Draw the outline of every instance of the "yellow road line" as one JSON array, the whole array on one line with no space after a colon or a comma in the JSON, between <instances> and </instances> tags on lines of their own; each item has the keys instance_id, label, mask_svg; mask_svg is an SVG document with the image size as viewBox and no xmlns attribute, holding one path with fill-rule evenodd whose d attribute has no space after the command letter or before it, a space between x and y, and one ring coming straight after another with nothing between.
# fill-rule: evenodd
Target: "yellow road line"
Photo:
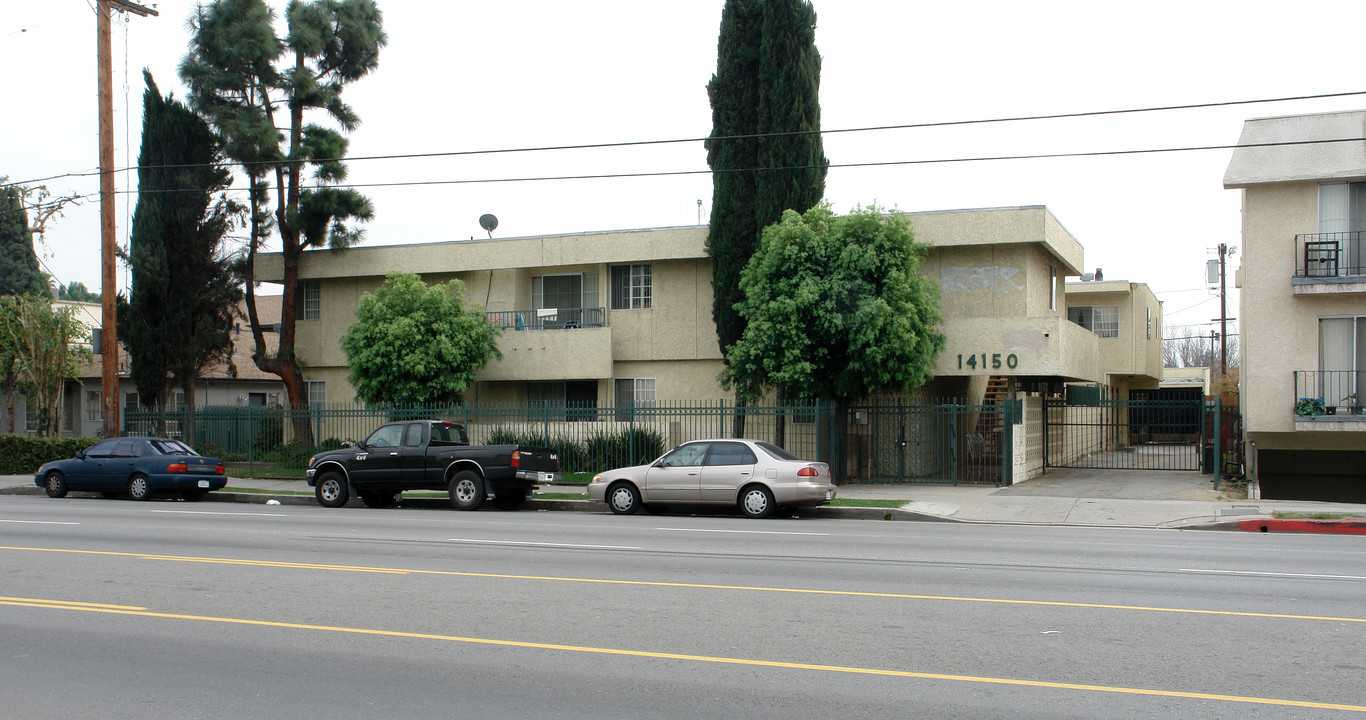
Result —
<instances>
[{"instance_id":1,"label":"yellow road line","mask_svg":"<svg viewBox=\"0 0 1366 720\"><path fill-rule=\"evenodd\" d=\"M1358 623L1366 623L1366 618L1323 616L1219 610L1055 601L932 595L796 588L709 584L525 575L334 565L201 557L68 549L0 546L0 551L23 551L127 557L151 560L236 565L240 566L388 574L402 574L550 582L753 592L758 592L894 599L1093 609L1236 617Z\"/></svg>"},{"instance_id":2,"label":"yellow road line","mask_svg":"<svg viewBox=\"0 0 1366 720\"><path fill-rule=\"evenodd\" d=\"M0 597L0 605L54 609L154 618L411 639L530 649L732 665L915 679L958 682L1202 700L1301 708L1337 710L1366 713L1366 706L1208 693L1041 681L1010 678L961 675L724 657L505 640L272 621L154 612L140 609L46 600Z\"/></svg>"}]
</instances>

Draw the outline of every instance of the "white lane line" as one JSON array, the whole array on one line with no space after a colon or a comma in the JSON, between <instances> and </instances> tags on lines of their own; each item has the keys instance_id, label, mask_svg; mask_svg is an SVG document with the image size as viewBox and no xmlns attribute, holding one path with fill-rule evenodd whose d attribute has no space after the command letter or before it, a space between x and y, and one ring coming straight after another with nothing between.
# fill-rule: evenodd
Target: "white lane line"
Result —
<instances>
[{"instance_id":1,"label":"white lane line","mask_svg":"<svg viewBox=\"0 0 1366 720\"><path fill-rule=\"evenodd\" d=\"M27 524L65 525L78 525L81 523L73 522L51 521L9 520L0 520L0 523Z\"/></svg>"},{"instance_id":2,"label":"white lane line","mask_svg":"<svg viewBox=\"0 0 1366 720\"><path fill-rule=\"evenodd\" d=\"M641 550L641 546L624 546L554 543L519 541L504 541L454 538L447 542L471 544L548 547L587 549Z\"/></svg>"},{"instance_id":3,"label":"white lane line","mask_svg":"<svg viewBox=\"0 0 1366 720\"><path fill-rule=\"evenodd\" d=\"M153 513L174 514L213 515L232 516L288 517L287 515L278 513L221 512L207 511L167 510L152 510Z\"/></svg>"},{"instance_id":4,"label":"white lane line","mask_svg":"<svg viewBox=\"0 0 1366 720\"><path fill-rule=\"evenodd\" d=\"M805 532L766 531L748 530L697 529L695 528L669 528L661 527L656 529L660 531L683 532L712 533L741 534L784 535L813 536L829 536L830 533Z\"/></svg>"},{"instance_id":5,"label":"white lane line","mask_svg":"<svg viewBox=\"0 0 1366 720\"><path fill-rule=\"evenodd\" d=\"M1247 571L1204 569L1183 569L1178 572L1214 574L1265 577L1274 577L1320 579L1366 580L1366 576L1335 575L1294 573Z\"/></svg>"}]
</instances>

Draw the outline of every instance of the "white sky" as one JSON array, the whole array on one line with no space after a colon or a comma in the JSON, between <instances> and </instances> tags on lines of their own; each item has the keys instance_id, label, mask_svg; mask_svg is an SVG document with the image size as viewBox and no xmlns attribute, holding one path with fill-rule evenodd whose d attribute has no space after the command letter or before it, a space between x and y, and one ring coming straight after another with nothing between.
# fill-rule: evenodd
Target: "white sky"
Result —
<instances>
[{"instance_id":1,"label":"white sky","mask_svg":"<svg viewBox=\"0 0 1366 720\"><path fill-rule=\"evenodd\" d=\"M824 130L1268 98L1366 90L1360 57L1366 2L1275 3L1262 0L1127 3L1023 2L920 3L900 0L816 0ZM389 38L378 69L345 95L364 122L351 137L354 156L705 137L712 121L705 86L714 70L722 0L643 2L639 0L534 0L482 3L379 0ZM1218 316L1218 300L1204 288L1204 266L1219 243L1239 244L1239 193L1221 188L1230 150L1109 157L831 168L825 194L838 212L869 202L911 211L1045 204L1084 246L1086 269L1104 268L1105 278L1146 282L1165 303L1166 326L1205 324ZM484 236L477 218L491 212L501 220L496 237L697 224L710 210L710 175L680 177L456 184L364 189L377 206L366 244L430 242ZM16 181L95 169L98 164L95 0L9 2L0 22L0 96L5 98L0 171ZM832 164L1234 144L1244 118L1366 108L1366 95L1346 98L1108 117L828 135L824 146ZM707 170L701 142L650 147L351 162L351 182L370 183ZM140 141L142 68L150 68L162 91L185 95L175 70L186 49L192 0L156 2L160 17L114 17L116 156L120 167L135 165ZM100 286L98 202L93 199L55 223L39 256L61 282ZM98 193L98 176L48 180L55 193ZM136 195L119 196L118 238L126 240ZM133 189L134 174L119 178L119 190ZM1237 315L1236 292L1230 292L1230 315Z\"/></svg>"}]
</instances>

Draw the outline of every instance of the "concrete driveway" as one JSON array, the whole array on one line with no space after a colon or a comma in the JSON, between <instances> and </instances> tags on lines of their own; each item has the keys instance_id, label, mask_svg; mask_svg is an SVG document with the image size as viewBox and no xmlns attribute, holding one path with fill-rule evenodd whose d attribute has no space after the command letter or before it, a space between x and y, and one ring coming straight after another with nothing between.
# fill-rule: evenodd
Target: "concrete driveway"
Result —
<instances>
[{"instance_id":1,"label":"concrete driveway","mask_svg":"<svg viewBox=\"0 0 1366 720\"><path fill-rule=\"evenodd\" d=\"M1150 500L1218 501L1231 499L1226 495L1215 491L1212 484L1214 476L1194 471L1174 470L1125 470L1078 468L1051 468L1044 475L997 490L992 494L996 496L1016 496Z\"/></svg>"}]
</instances>

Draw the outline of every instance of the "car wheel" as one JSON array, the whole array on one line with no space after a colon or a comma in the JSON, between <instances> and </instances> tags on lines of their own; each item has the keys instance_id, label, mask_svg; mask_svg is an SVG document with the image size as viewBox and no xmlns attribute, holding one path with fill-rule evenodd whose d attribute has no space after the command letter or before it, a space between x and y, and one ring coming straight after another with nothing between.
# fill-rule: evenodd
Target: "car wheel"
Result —
<instances>
[{"instance_id":1,"label":"car wheel","mask_svg":"<svg viewBox=\"0 0 1366 720\"><path fill-rule=\"evenodd\" d=\"M449 495L451 504L458 510L476 510L481 506L485 498L482 478L476 472L465 470L457 473L452 479L449 485Z\"/></svg>"},{"instance_id":2,"label":"car wheel","mask_svg":"<svg viewBox=\"0 0 1366 720\"><path fill-rule=\"evenodd\" d=\"M391 507L396 504L395 494L391 493L361 493L360 498L362 502L366 507L373 508L386 508Z\"/></svg>"},{"instance_id":3,"label":"car wheel","mask_svg":"<svg viewBox=\"0 0 1366 720\"><path fill-rule=\"evenodd\" d=\"M197 502L203 499L206 495L208 491L200 490L194 490L190 491L182 492L182 498L188 502Z\"/></svg>"},{"instance_id":4,"label":"car wheel","mask_svg":"<svg viewBox=\"0 0 1366 720\"><path fill-rule=\"evenodd\" d=\"M150 499L151 495L149 479L144 475L135 473L129 481L128 492L132 499L139 501L144 501Z\"/></svg>"},{"instance_id":5,"label":"car wheel","mask_svg":"<svg viewBox=\"0 0 1366 720\"><path fill-rule=\"evenodd\" d=\"M747 516L753 518L766 518L773 514L776 508L774 497L769 489L761 485L751 485L742 490L739 503L741 511Z\"/></svg>"},{"instance_id":6,"label":"car wheel","mask_svg":"<svg viewBox=\"0 0 1366 720\"><path fill-rule=\"evenodd\" d=\"M52 498L60 498L65 497L68 493L68 487L63 475L59 472L54 470L50 472L45 476L44 483L45 490L47 495Z\"/></svg>"},{"instance_id":7,"label":"car wheel","mask_svg":"<svg viewBox=\"0 0 1366 720\"><path fill-rule=\"evenodd\" d=\"M640 507L642 503L639 491L634 485L628 482L621 482L609 488L607 492L608 505L612 512L616 514L626 515L635 513Z\"/></svg>"},{"instance_id":8,"label":"car wheel","mask_svg":"<svg viewBox=\"0 0 1366 720\"><path fill-rule=\"evenodd\" d=\"M495 496L494 503L498 508L509 511L518 509L524 505L526 501L526 494L519 490L509 490L498 491Z\"/></svg>"},{"instance_id":9,"label":"car wheel","mask_svg":"<svg viewBox=\"0 0 1366 720\"><path fill-rule=\"evenodd\" d=\"M315 495L318 502L324 507L335 508L344 506L350 498L350 491L347 482L338 472L325 472L316 482Z\"/></svg>"}]
</instances>

